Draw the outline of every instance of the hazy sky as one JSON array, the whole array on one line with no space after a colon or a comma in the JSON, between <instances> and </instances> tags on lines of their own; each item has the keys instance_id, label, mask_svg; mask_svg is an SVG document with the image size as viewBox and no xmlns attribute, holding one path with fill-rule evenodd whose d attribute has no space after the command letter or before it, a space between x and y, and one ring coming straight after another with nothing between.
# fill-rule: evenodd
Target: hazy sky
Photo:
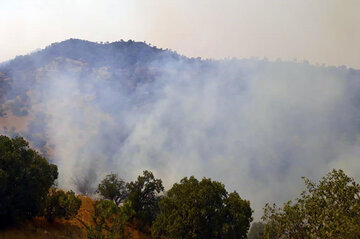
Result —
<instances>
[{"instance_id":1,"label":"hazy sky","mask_svg":"<svg viewBox=\"0 0 360 239\"><path fill-rule=\"evenodd\" d=\"M51 43L71 38L78 38L96 41L115 41L121 39L130 39L147 42L162 48L170 48L184 55L216 58L233 57L246 58L255 56L260 58L292 60L296 57L299 61L308 60L312 63L331 65L345 65L360 69L360 0L354 0L101 0L0 0L0 62L18 55L27 53L38 48L42 48Z\"/></svg>"}]
</instances>

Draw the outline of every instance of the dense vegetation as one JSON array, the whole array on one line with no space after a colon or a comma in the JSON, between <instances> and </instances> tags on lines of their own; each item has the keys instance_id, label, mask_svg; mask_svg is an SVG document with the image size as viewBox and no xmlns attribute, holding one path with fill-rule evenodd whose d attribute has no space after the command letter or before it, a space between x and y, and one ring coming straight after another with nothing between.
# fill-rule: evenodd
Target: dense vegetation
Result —
<instances>
[{"instance_id":1,"label":"dense vegetation","mask_svg":"<svg viewBox=\"0 0 360 239\"><path fill-rule=\"evenodd\" d=\"M97 202L94 219L95 227L90 227L90 231L89 234L91 238L96 238L104 232L104 237L117 238L116 235L124 235L124 229L126 225L132 225L140 230L150 233L150 229L159 211L158 203L164 188L160 179L156 179L151 171L144 171L143 175L139 175L136 181L132 182L126 183L115 174L107 175L105 179L99 184L97 192L105 199Z\"/></svg>"},{"instance_id":2,"label":"dense vegetation","mask_svg":"<svg viewBox=\"0 0 360 239\"><path fill-rule=\"evenodd\" d=\"M57 166L50 163L36 151L30 148L28 142L21 137L17 137L12 139L6 136L0 136L0 229L37 216L44 216L50 221L60 217L68 218L76 214L81 204L72 192L66 193L62 191L50 190L58 176Z\"/></svg>"},{"instance_id":3,"label":"dense vegetation","mask_svg":"<svg viewBox=\"0 0 360 239\"><path fill-rule=\"evenodd\" d=\"M334 170L320 180L318 184L315 183L304 177L304 179L307 190L301 193L300 197L293 202L289 201L280 208L275 205L271 206L268 204L265 206L263 219L265 223L265 238L290 238L294 239L313 238L359 238L360 232L360 185L351 178L346 175L342 170Z\"/></svg>"},{"instance_id":4,"label":"dense vegetation","mask_svg":"<svg viewBox=\"0 0 360 239\"><path fill-rule=\"evenodd\" d=\"M302 192L300 197L294 202L287 202L282 208L265 204L263 221L254 223L247 235L252 217L252 212L249 201L243 200L236 192L228 193L225 189L224 184L205 178L200 181L193 177L183 179L162 196L155 197L161 190L156 191L156 187L153 183L149 190L154 207L147 208L146 213L152 212L155 219L147 225L152 224L151 231L154 238L242 238L257 239L264 238L271 239L282 238L286 239L295 238L357 238L360 234L360 185L341 170L334 170L320 180L317 184L304 177L307 191ZM109 217L108 232L102 235L109 235L115 231L125 236L124 231L125 226L130 224L137 220L141 221L138 210L146 208L146 200L141 200L128 197L117 206L112 197L106 197L110 200L100 202L99 210L107 213L112 212ZM124 181L119 179L117 175L111 174L99 186L104 192L113 190L117 186L112 184L124 185ZM150 178L152 182L156 181L151 172L145 171L143 176L139 176L140 181ZM126 190L120 186L122 195L129 195L133 189L127 184ZM131 204L138 202L138 206L135 210ZM144 185L138 182L133 182L132 185ZM108 220L102 218L102 223ZM146 175L151 175L151 177L144 177ZM121 237L108 237L112 238L123 238Z\"/></svg>"},{"instance_id":5,"label":"dense vegetation","mask_svg":"<svg viewBox=\"0 0 360 239\"><path fill-rule=\"evenodd\" d=\"M182 179L179 184L176 183L159 202L160 212L156 218L152 228L152 233L154 238L172 238L176 239L197 238L245 238L252 218L252 212L249 201L242 200L237 192L228 193L222 183L205 178L200 181L193 177Z\"/></svg>"},{"instance_id":6,"label":"dense vegetation","mask_svg":"<svg viewBox=\"0 0 360 239\"><path fill-rule=\"evenodd\" d=\"M47 195L51 186L53 186L54 182L58 175L56 166L48 163L46 159L30 148L28 143L23 138L19 137L12 139L5 136L0 136L0 222L0 226L4 227L22 220L32 218L42 213L45 205Z\"/></svg>"},{"instance_id":7,"label":"dense vegetation","mask_svg":"<svg viewBox=\"0 0 360 239\"><path fill-rule=\"evenodd\" d=\"M99 184L97 192L104 198L95 204L93 219L93 224L88 226L88 238L125 238L129 236L126 230L127 226L131 225L148 233L152 231L155 238L245 238L251 219L252 210L248 201L242 200L236 192L228 193L223 184L206 179L199 181L193 177L183 179L165 194L161 179L157 179L151 171L145 171L135 181L127 183L115 174L110 174ZM56 218L68 219L76 216L82 201L71 191L67 192L54 188L55 181L58 175L57 167L49 162L37 152L29 147L28 143L21 136L12 139L6 136L0 136L0 192L1 198L0 205L1 227L6 227L14 223L18 223L36 216L43 216L50 222L54 222ZM164 219L169 217L168 213L181 216L182 213L188 217L181 222L175 216L173 221Z\"/></svg>"},{"instance_id":8,"label":"dense vegetation","mask_svg":"<svg viewBox=\"0 0 360 239\"><path fill-rule=\"evenodd\" d=\"M133 227L150 234L155 238L205 238L226 238L273 239L280 238L285 239L296 238L357 238L360 234L360 185L341 170L334 170L315 183L304 177L306 188L295 201L286 202L282 207L266 204L264 210L263 221L254 223L248 233L252 217L252 211L249 201L242 199L237 192L228 192L222 183L205 178L199 181L195 177L183 178L179 183L175 183L169 191L165 192L161 179L157 179L151 171L145 171L132 182L126 182L116 174L109 174L99 183L97 193L103 198L94 204L93 224L86 225L88 238L101 239L130 238L130 234L127 228ZM50 163L36 151L30 148L28 142L20 137L10 138L6 136L0 136L0 225L2 229L9 226L37 216L42 216L50 222L54 222L58 218L68 219L76 216L81 205L81 201L72 191L66 192L54 187L58 174L56 166Z\"/></svg>"},{"instance_id":9,"label":"dense vegetation","mask_svg":"<svg viewBox=\"0 0 360 239\"><path fill-rule=\"evenodd\" d=\"M126 183L115 174L108 175L98 186L98 192L106 199L97 203L94 218L95 227L90 227L89 234L89 238L121 238L120 236L126 236L124 227L131 224L141 230L150 232L150 228L154 238L245 238L252 218L252 212L249 201L242 200L236 192L228 193L222 183L205 178L200 181L193 177L182 179L179 184L174 184L172 188L164 194L160 194L164 191L161 180L155 178L152 172L148 171L144 171L134 182Z\"/></svg>"}]
</instances>

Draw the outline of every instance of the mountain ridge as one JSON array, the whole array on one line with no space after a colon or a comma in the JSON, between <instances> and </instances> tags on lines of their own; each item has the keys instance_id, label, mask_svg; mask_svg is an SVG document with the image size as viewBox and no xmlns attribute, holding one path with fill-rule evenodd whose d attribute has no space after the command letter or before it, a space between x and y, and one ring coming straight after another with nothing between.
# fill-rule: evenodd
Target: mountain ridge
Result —
<instances>
[{"instance_id":1,"label":"mountain ridge","mask_svg":"<svg viewBox=\"0 0 360 239\"><path fill-rule=\"evenodd\" d=\"M260 59L256 57L250 58L239 58L235 57L222 59L203 59L200 57L188 57L177 53L177 52L170 49L164 49L153 46L145 42L130 40L126 41L122 40L111 42L97 42L74 38L70 38L59 42L55 42L43 48L27 54L17 56L14 58L0 63L0 70L15 65L23 65L29 62L34 62L34 59L29 59L35 57L45 58L62 57L89 62L89 59L97 55L110 55L111 52L120 53L124 55L128 55L129 58L133 58L131 62L132 64L141 63L145 63L155 59L155 56L149 57L150 54L153 54L164 59L171 60L182 60L193 61L198 60L214 62L227 61L234 61L261 62L275 63L278 62L290 64L306 64L314 67L340 69L347 69L353 71L360 71L360 69L353 68L343 65L338 66L321 64L312 64L305 60L302 62L294 60L283 60L279 59L272 61L267 60L266 58ZM91 51L89 55L76 54L78 52L84 53L90 49ZM109 62L98 61L104 64ZM100 66L102 65L98 63L94 65ZM142 56L148 56L143 59ZM125 59L118 59L123 61ZM35 64L34 67L39 66ZM114 56L116 60L116 54ZM40 63L44 63L41 60Z\"/></svg>"},{"instance_id":2,"label":"mountain ridge","mask_svg":"<svg viewBox=\"0 0 360 239\"><path fill-rule=\"evenodd\" d=\"M17 67L29 64L29 66L34 68L42 66L45 62L57 57L61 57L84 61L97 66L105 65L110 63L114 64L116 59L120 62L125 62L132 64L138 63L142 64L150 61L157 57L181 58L182 57L173 51L160 49L149 45L143 42L136 42L131 40L127 41L118 41L110 43L98 43L85 40L75 39L71 39L73 38L59 42L53 43L43 49L24 55L18 56L1 64L0 69ZM97 59L97 57L105 57L105 59Z\"/></svg>"}]
</instances>

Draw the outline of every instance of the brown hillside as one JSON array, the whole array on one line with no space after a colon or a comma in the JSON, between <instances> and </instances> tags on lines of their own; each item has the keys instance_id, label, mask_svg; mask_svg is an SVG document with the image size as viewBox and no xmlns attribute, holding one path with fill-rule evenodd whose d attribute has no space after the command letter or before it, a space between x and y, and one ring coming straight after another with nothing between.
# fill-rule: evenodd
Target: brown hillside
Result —
<instances>
[{"instance_id":1,"label":"brown hillside","mask_svg":"<svg viewBox=\"0 0 360 239\"><path fill-rule=\"evenodd\" d=\"M41 217L35 218L32 220L12 228L8 229L4 231L0 231L0 239L49 239L72 238L78 238L87 239L85 226L79 221L81 221L88 225L92 223L92 219L93 207L95 201L88 197L84 196L80 196L82 201L82 205L77 216L78 219L74 218L68 221L64 220L57 220L53 223L48 223L45 219ZM132 228L128 228L132 239L150 239L151 237L143 233Z\"/></svg>"}]
</instances>

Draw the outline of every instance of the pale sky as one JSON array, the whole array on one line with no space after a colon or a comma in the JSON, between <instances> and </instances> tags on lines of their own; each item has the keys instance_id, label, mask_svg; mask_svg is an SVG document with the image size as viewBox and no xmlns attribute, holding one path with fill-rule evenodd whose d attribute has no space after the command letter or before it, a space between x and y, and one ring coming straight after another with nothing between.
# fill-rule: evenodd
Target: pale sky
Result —
<instances>
[{"instance_id":1,"label":"pale sky","mask_svg":"<svg viewBox=\"0 0 360 239\"><path fill-rule=\"evenodd\" d=\"M136 41L145 41L161 48L170 48L184 55L207 58L216 58L235 57L242 58L257 57L261 58L291 60L295 58L299 61L307 60L314 64L343 65L360 69L360 0L100 0L0 0L0 61L4 61L12 58L69 38L77 38L95 41L112 41L132 39Z\"/></svg>"}]
</instances>

